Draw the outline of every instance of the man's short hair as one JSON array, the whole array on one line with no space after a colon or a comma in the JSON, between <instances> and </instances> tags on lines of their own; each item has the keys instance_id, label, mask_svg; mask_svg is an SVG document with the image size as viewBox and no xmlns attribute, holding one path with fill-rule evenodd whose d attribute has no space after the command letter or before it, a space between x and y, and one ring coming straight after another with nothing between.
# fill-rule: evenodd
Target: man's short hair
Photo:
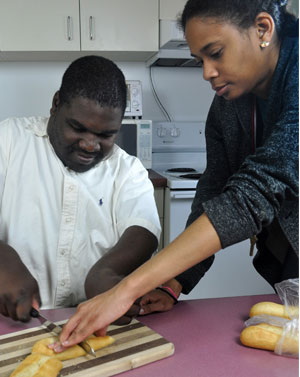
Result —
<instances>
[{"instance_id":1,"label":"man's short hair","mask_svg":"<svg viewBox=\"0 0 300 377\"><path fill-rule=\"evenodd\" d=\"M82 97L96 102L102 107L120 108L124 113L126 106L126 102L127 88L125 78L122 72L116 64L110 60L100 56L89 55L80 58L71 63L63 75L61 86L59 92L59 105L70 104L71 100L76 97Z\"/></svg>"}]
</instances>

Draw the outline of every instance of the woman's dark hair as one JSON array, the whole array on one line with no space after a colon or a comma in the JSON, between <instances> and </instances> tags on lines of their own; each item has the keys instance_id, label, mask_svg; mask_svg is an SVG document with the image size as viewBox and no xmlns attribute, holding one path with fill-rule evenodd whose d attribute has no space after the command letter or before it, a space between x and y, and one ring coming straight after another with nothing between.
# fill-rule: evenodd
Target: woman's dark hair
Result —
<instances>
[{"instance_id":1,"label":"woman's dark hair","mask_svg":"<svg viewBox=\"0 0 300 377\"><path fill-rule=\"evenodd\" d=\"M205 17L220 18L220 19L231 23L242 29L247 29L254 25L255 17L261 12L266 12L270 14L274 21L278 38L282 39L283 35L287 33L290 25L294 25L295 17L286 10L288 0L188 0L185 6L182 14L179 23L183 30L185 30L188 20L195 17Z\"/></svg>"},{"instance_id":2,"label":"woman's dark hair","mask_svg":"<svg viewBox=\"0 0 300 377\"><path fill-rule=\"evenodd\" d=\"M126 102L127 88L124 76L121 70L110 60L100 56L89 55L89 56L81 57L70 64L63 76L61 86L59 92L59 105L69 104L72 99L76 97L83 97L94 101L103 107L120 108L124 113L126 106Z\"/></svg>"}]
</instances>

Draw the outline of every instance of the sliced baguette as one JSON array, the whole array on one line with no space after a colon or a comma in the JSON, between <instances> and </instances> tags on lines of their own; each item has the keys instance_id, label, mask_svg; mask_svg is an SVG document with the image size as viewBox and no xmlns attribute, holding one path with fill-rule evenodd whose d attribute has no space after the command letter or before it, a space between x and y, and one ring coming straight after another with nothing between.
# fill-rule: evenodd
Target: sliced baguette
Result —
<instances>
[{"instance_id":1,"label":"sliced baguette","mask_svg":"<svg viewBox=\"0 0 300 377\"><path fill-rule=\"evenodd\" d=\"M56 377L61 369L62 369L63 365L61 361L55 357L51 357L43 355L37 354L31 354L25 358L18 366L9 377Z\"/></svg>"}]
</instances>

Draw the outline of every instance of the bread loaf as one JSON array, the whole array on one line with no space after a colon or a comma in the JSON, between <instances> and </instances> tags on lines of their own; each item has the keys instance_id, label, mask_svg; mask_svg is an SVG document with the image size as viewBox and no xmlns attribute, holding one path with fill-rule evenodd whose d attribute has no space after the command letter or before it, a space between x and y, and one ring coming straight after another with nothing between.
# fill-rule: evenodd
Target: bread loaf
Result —
<instances>
[{"instance_id":1,"label":"bread loaf","mask_svg":"<svg viewBox=\"0 0 300 377\"><path fill-rule=\"evenodd\" d=\"M9 377L56 377L63 366L62 362L58 358L37 354L31 354L24 359Z\"/></svg>"},{"instance_id":2,"label":"bread loaf","mask_svg":"<svg viewBox=\"0 0 300 377\"><path fill-rule=\"evenodd\" d=\"M249 317L264 315L268 315L286 318L291 319L289 315L290 313L291 317L295 318L299 316L299 308L297 307L289 307L289 314L286 310L285 306L283 305L271 302L262 302L255 304L250 310Z\"/></svg>"},{"instance_id":3,"label":"bread loaf","mask_svg":"<svg viewBox=\"0 0 300 377\"><path fill-rule=\"evenodd\" d=\"M246 346L256 348L270 350L274 351L277 343L281 337L282 333L282 328L280 327L270 325L266 324L260 324L252 326L247 327L241 332L240 339L242 344Z\"/></svg>"},{"instance_id":4,"label":"bread loaf","mask_svg":"<svg viewBox=\"0 0 300 377\"><path fill-rule=\"evenodd\" d=\"M58 341L58 337L54 336L46 338L40 340L34 344L31 355L25 358L10 376L11 377L56 377L60 370L62 369L63 365L61 361L75 358L86 355L86 351L81 347L77 345L71 347L60 353L55 353L55 351L49 348L48 345ZM114 338L107 336L99 337L91 336L86 340L95 351L111 344L114 342Z\"/></svg>"},{"instance_id":5,"label":"bread loaf","mask_svg":"<svg viewBox=\"0 0 300 377\"><path fill-rule=\"evenodd\" d=\"M263 323L256 325L247 327L241 332L240 339L242 344L249 347L262 349L274 351L276 346L278 342L281 338L283 333L283 328ZM287 353L297 355L299 350L299 342L298 337L290 337L286 336L284 343L284 352Z\"/></svg>"},{"instance_id":6,"label":"bread loaf","mask_svg":"<svg viewBox=\"0 0 300 377\"><path fill-rule=\"evenodd\" d=\"M53 350L48 347L48 345L58 341L58 337L54 336L42 339L35 343L32 349L32 354L38 354L50 356L54 356L58 359L62 361L75 358L82 356L84 356L86 353L84 349L77 345L75 345L71 347L60 353L57 353Z\"/></svg>"},{"instance_id":7,"label":"bread loaf","mask_svg":"<svg viewBox=\"0 0 300 377\"><path fill-rule=\"evenodd\" d=\"M45 338L35 343L32 349L32 354L40 354L50 356L54 356L60 360L64 361L65 360L73 359L78 357L86 355L86 351L82 347L75 345L69 348L62 352L58 353L48 347L49 344L53 343L58 341L58 337L55 336L51 337ZM92 336L88 338L87 337L87 341L92 348L96 351L113 343L114 341L113 337L108 336L98 337Z\"/></svg>"}]
</instances>

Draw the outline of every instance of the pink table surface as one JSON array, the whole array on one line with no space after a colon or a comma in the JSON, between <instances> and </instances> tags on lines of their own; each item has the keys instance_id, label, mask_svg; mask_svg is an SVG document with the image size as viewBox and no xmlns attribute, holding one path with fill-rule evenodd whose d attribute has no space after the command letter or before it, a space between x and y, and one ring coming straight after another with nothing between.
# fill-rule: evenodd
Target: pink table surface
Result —
<instances>
[{"instance_id":1,"label":"pink table surface","mask_svg":"<svg viewBox=\"0 0 300 377\"><path fill-rule=\"evenodd\" d=\"M253 296L181 301L170 312L152 314L138 319L173 343L175 347L175 355L118 375L124 377L299 377L299 366L298 359L279 356L269 351L252 349L242 346L239 341L239 335L244 326L244 322L248 317L250 307L259 301L268 301L279 302L276 295L261 295ZM0 315L0 334L5 334L30 327L38 326L39 322L35 318L28 324L17 323ZM54 321L66 319L75 311L72 307L67 309L45 310L44 314Z\"/></svg>"}]
</instances>

